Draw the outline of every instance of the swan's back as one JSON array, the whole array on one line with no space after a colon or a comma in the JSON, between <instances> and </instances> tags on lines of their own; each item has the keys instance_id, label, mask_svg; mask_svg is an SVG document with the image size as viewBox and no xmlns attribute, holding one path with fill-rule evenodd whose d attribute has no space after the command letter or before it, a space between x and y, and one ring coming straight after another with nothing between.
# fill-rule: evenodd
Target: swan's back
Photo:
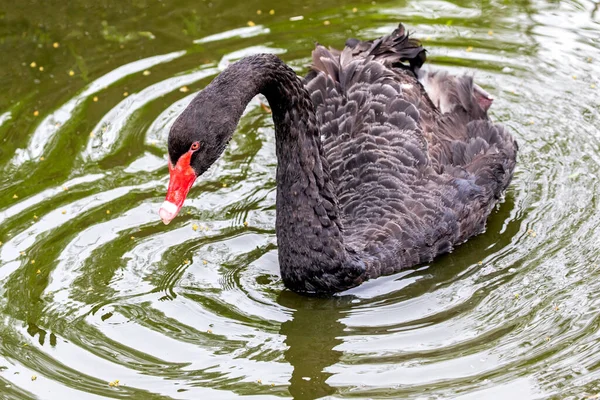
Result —
<instances>
[{"instance_id":1,"label":"swan's back","mask_svg":"<svg viewBox=\"0 0 600 400\"><path fill-rule=\"evenodd\" d=\"M483 231L489 214L512 178L518 145L504 128L489 121L486 110L492 102L489 96L474 84L471 77L456 77L440 72L426 74L419 70L425 60L425 50L404 31L401 24L392 34L370 42L350 39L342 52L318 46L313 53L313 68L304 81L313 101L322 135L325 157L328 161L342 211L346 245L365 255L370 275L388 274L419 263L432 260L436 255L450 251L454 246ZM417 80L418 75L426 87Z\"/></svg>"}]
</instances>

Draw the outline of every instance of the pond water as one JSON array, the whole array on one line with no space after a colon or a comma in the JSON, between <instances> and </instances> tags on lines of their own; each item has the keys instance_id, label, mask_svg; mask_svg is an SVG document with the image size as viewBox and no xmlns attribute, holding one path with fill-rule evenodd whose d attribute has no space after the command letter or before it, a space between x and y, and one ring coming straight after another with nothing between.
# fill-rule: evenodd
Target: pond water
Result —
<instances>
[{"instance_id":1,"label":"pond water","mask_svg":"<svg viewBox=\"0 0 600 400\"><path fill-rule=\"evenodd\" d=\"M491 399L600 398L600 12L598 4L587 0L553 1L334 1L108 1L6 2L0 9L0 299L0 399L175 399L288 398ZM347 37L373 38L389 32L401 20L429 50L430 65L474 74L477 82L496 97L490 113L516 136L521 149L515 177L503 202L489 219L487 231L432 263L371 282L331 299L308 299L285 290L279 278L274 220L275 164L273 122L257 100L251 103L224 157L194 185L181 215L166 227L156 215L168 183L165 142L170 124L196 93L232 60L255 52L274 52L303 74L315 41L340 48Z\"/></svg>"}]
</instances>

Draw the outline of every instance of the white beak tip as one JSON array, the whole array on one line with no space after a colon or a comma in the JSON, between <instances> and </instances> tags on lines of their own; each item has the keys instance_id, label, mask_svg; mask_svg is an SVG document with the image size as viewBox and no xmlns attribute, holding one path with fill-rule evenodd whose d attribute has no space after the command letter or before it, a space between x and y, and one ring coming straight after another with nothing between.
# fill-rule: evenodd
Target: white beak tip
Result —
<instances>
[{"instance_id":1,"label":"white beak tip","mask_svg":"<svg viewBox=\"0 0 600 400\"><path fill-rule=\"evenodd\" d=\"M162 205L159 210L159 215L164 224L167 225L175 218L179 210L179 208L174 204L168 201L165 201Z\"/></svg>"}]
</instances>

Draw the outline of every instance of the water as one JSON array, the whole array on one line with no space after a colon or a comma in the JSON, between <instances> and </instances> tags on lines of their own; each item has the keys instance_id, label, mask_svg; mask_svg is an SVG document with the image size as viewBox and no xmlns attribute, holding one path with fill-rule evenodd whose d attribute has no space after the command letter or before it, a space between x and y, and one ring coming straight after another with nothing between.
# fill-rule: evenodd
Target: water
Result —
<instances>
[{"instance_id":1,"label":"water","mask_svg":"<svg viewBox=\"0 0 600 400\"><path fill-rule=\"evenodd\" d=\"M229 399L248 394L263 398L507 399L592 398L600 392L600 34L600 9L590 1L371 1L213 2L204 1L138 2L5 2L0 13L0 142L0 399L118 398L147 399ZM487 232L431 264L370 282L334 299L308 299L286 291L279 278L274 222L275 170L273 123L257 101L253 101L224 157L195 186L181 215L167 227L156 216L168 183L165 140L170 124L191 98L233 59L258 51L274 52L303 74L315 41L338 47L350 36L369 38L389 32L400 19L425 42L431 63L458 72L474 73L478 82L496 97L491 116L509 126L521 148L516 174L505 200L489 220Z\"/></svg>"}]
</instances>

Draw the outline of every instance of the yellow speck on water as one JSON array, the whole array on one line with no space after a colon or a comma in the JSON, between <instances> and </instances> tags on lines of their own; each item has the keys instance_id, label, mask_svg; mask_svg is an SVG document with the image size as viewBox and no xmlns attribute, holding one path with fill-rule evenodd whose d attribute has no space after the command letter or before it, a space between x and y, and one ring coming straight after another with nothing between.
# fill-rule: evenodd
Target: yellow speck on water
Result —
<instances>
[{"instance_id":1,"label":"yellow speck on water","mask_svg":"<svg viewBox=\"0 0 600 400\"><path fill-rule=\"evenodd\" d=\"M25 256L25 252L20 252L21 257L22 256Z\"/></svg>"},{"instance_id":2,"label":"yellow speck on water","mask_svg":"<svg viewBox=\"0 0 600 400\"><path fill-rule=\"evenodd\" d=\"M322 23L325 25L330 25L330 21L328 20L326 20Z\"/></svg>"},{"instance_id":3,"label":"yellow speck on water","mask_svg":"<svg viewBox=\"0 0 600 400\"><path fill-rule=\"evenodd\" d=\"M514 295L516 299L517 299L521 296L517 293Z\"/></svg>"},{"instance_id":4,"label":"yellow speck on water","mask_svg":"<svg viewBox=\"0 0 600 400\"><path fill-rule=\"evenodd\" d=\"M493 30L489 30L488 33L488 35L492 36L494 34Z\"/></svg>"},{"instance_id":5,"label":"yellow speck on water","mask_svg":"<svg viewBox=\"0 0 600 400\"><path fill-rule=\"evenodd\" d=\"M198 230L199 226L197 224L193 224L192 227L193 230L196 231Z\"/></svg>"},{"instance_id":6,"label":"yellow speck on water","mask_svg":"<svg viewBox=\"0 0 600 400\"><path fill-rule=\"evenodd\" d=\"M17 199L18 197L17 193L16 195L15 193L13 196L13 199Z\"/></svg>"},{"instance_id":7,"label":"yellow speck on water","mask_svg":"<svg viewBox=\"0 0 600 400\"><path fill-rule=\"evenodd\" d=\"M36 62L31 62L30 65L31 68L35 68L37 66Z\"/></svg>"},{"instance_id":8,"label":"yellow speck on water","mask_svg":"<svg viewBox=\"0 0 600 400\"><path fill-rule=\"evenodd\" d=\"M36 274L41 274L41 270L39 268L36 272Z\"/></svg>"},{"instance_id":9,"label":"yellow speck on water","mask_svg":"<svg viewBox=\"0 0 600 400\"><path fill-rule=\"evenodd\" d=\"M211 334L213 332L211 331L213 330L209 329L208 328L207 333Z\"/></svg>"},{"instance_id":10,"label":"yellow speck on water","mask_svg":"<svg viewBox=\"0 0 600 400\"><path fill-rule=\"evenodd\" d=\"M271 387L274 387L276 385L273 383L271 383Z\"/></svg>"},{"instance_id":11,"label":"yellow speck on water","mask_svg":"<svg viewBox=\"0 0 600 400\"><path fill-rule=\"evenodd\" d=\"M69 76L74 76L75 72L72 70L71 70L68 72Z\"/></svg>"},{"instance_id":12,"label":"yellow speck on water","mask_svg":"<svg viewBox=\"0 0 600 400\"><path fill-rule=\"evenodd\" d=\"M190 264L190 260L186 259L185 261L184 259L184 264L186 264L186 265Z\"/></svg>"},{"instance_id":13,"label":"yellow speck on water","mask_svg":"<svg viewBox=\"0 0 600 400\"><path fill-rule=\"evenodd\" d=\"M262 384L262 382L260 379L258 380L257 381L258 384Z\"/></svg>"},{"instance_id":14,"label":"yellow speck on water","mask_svg":"<svg viewBox=\"0 0 600 400\"><path fill-rule=\"evenodd\" d=\"M39 114L39 111L37 110L36 109L33 113L33 114L36 118Z\"/></svg>"},{"instance_id":15,"label":"yellow speck on water","mask_svg":"<svg viewBox=\"0 0 600 400\"><path fill-rule=\"evenodd\" d=\"M35 215L32 217L36 220L39 218L37 217L39 216Z\"/></svg>"},{"instance_id":16,"label":"yellow speck on water","mask_svg":"<svg viewBox=\"0 0 600 400\"><path fill-rule=\"evenodd\" d=\"M179 90L180 92L185 93L189 91L189 88L187 86L183 86L179 88Z\"/></svg>"},{"instance_id":17,"label":"yellow speck on water","mask_svg":"<svg viewBox=\"0 0 600 400\"><path fill-rule=\"evenodd\" d=\"M95 137L95 135L92 131L89 135L91 138Z\"/></svg>"},{"instance_id":18,"label":"yellow speck on water","mask_svg":"<svg viewBox=\"0 0 600 400\"><path fill-rule=\"evenodd\" d=\"M57 42L54 42L53 45L54 48L57 48L61 45Z\"/></svg>"},{"instance_id":19,"label":"yellow speck on water","mask_svg":"<svg viewBox=\"0 0 600 400\"><path fill-rule=\"evenodd\" d=\"M112 212L110 210L106 210L106 214L110 214Z\"/></svg>"},{"instance_id":20,"label":"yellow speck on water","mask_svg":"<svg viewBox=\"0 0 600 400\"><path fill-rule=\"evenodd\" d=\"M115 381L109 382L109 386L111 387L115 387L119 386L119 380L113 380Z\"/></svg>"},{"instance_id":21,"label":"yellow speck on water","mask_svg":"<svg viewBox=\"0 0 600 400\"><path fill-rule=\"evenodd\" d=\"M246 227L250 226L249 225L248 221L244 221L243 225Z\"/></svg>"},{"instance_id":22,"label":"yellow speck on water","mask_svg":"<svg viewBox=\"0 0 600 400\"><path fill-rule=\"evenodd\" d=\"M551 338L549 336L545 338L546 341L550 341Z\"/></svg>"},{"instance_id":23,"label":"yellow speck on water","mask_svg":"<svg viewBox=\"0 0 600 400\"><path fill-rule=\"evenodd\" d=\"M247 22L247 25L251 27L255 26L255 23L254 22L250 20L250 21Z\"/></svg>"},{"instance_id":24,"label":"yellow speck on water","mask_svg":"<svg viewBox=\"0 0 600 400\"><path fill-rule=\"evenodd\" d=\"M575 75L572 76L573 79L577 79L577 76Z\"/></svg>"},{"instance_id":25,"label":"yellow speck on water","mask_svg":"<svg viewBox=\"0 0 600 400\"><path fill-rule=\"evenodd\" d=\"M590 57L589 57L585 60L589 63L593 62L592 61L592 58Z\"/></svg>"},{"instance_id":26,"label":"yellow speck on water","mask_svg":"<svg viewBox=\"0 0 600 400\"><path fill-rule=\"evenodd\" d=\"M479 261L478 264L479 265L483 265L483 261Z\"/></svg>"},{"instance_id":27,"label":"yellow speck on water","mask_svg":"<svg viewBox=\"0 0 600 400\"><path fill-rule=\"evenodd\" d=\"M204 265L207 265L208 264L207 260L204 260L202 261Z\"/></svg>"},{"instance_id":28,"label":"yellow speck on water","mask_svg":"<svg viewBox=\"0 0 600 400\"><path fill-rule=\"evenodd\" d=\"M39 71L42 71L40 72L44 71L44 67L42 66L40 66L39 69Z\"/></svg>"},{"instance_id":29,"label":"yellow speck on water","mask_svg":"<svg viewBox=\"0 0 600 400\"><path fill-rule=\"evenodd\" d=\"M35 264L35 260L31 260L31 264Z\"/></svg>"},{"instance_id":30,"label":"yellow speck on water","mask_svg":"<svg viewBox=\"0 0 600 400\"><path fill-rule=\"evenodd\" d=\"M262 13L262 12L260 9L256 11L257 16L258 15L261 15Z\"/></svg>"},{"instance_id":31,"label":"yellow speck on water","mask_svg":"<svg viewBox=\"0 0 600 400\"><path fill-rule=\"evenodd\" d=\"M68 191L68 187L66 186L64 186L62 187L63 191Z\"/></svg>"},{"instance_id":32,"label":"yellow speck on water","mask_svg":"<svg viewBox=\"0 0 600 400\"><path fill-rule=\"evenodd\" d=\"M42 156L41 158L40 156L40 161L44 161L45 159L46 158Z\"/></svg>"},{"instance_id":33,"label":"yellow speck on water","mask_svg":"<svg viewBox=\"0 0 600 400\"><path fill-rule=\"evenodd\" d=\"M356 13L358 10L355 6L352 10L353 13Z\"/></svg>"},{"instance_id":34,"label":"yellow speck on water","mask_svg":"<svg viewBox=\"0 0 600 400\"><path fill-rule=\"evenodd\" d=\"M151 73L152 72L148 70L144 70L146 71L143 71L143 75L145 76L149 76Z\"/></svg>"},{"instance_id":35,"label":"yellow speck on water","mask_svg":"<svg viewBox=\"0 0 600 400\"><path fill-rule=\"evenodd\" d=\"M275 14L275 10L273 9L272 8L269 12L270 15L274 15Z\"/></svg>"},{"instance_id":36,"label":"yellow speck on water","mask_svg":"<svg viewBox=\"0 0 600 400\"><path fill-rule=\"evenodd\" d=\"M223 188L227 187L227 183L223 183L222 186Z\"/></svg>"},{"instance_id":37,"label":"yellow speck on water","mask_svg":"<svg viewBox=\"0 0 600 400\"><path fill-rule=\"evenodd\" d=\"M126 97L130 94L128 92L124 92L123 95L123 97Z\"/></svg>"},{"instance_id":38,"label":"yellow speck on water","mask_svg":"<svg viewBox=\"0 0 600 400\"><path fill-rule=\"evenodd\" d=\"M31 380L34 381L38 378L37 377L36 375L32 375Z\"/></svg>"},{"instance_id":39,"label":"yellow speck on water","mask_svg":"<svg viewBox=\"0 0 600 400\"><path fill-rule=\"evenodd\" d=\"M130 239L133 240L136 238L133 236L131 236Z\"/></svg>"},{"instance_id":40,"label":"yellow speck on water","mask_svg":"<svg viewBox=\"0 0 600 400\"><path fill-rule=\"evenodd\" d=\"M559 310L559 306L557 305L556 306L555 305L553 309L555 310L553 311L558 311Z\"/></svg>"},{"instance_id":41,"label":"yellow speck on water","mask_svg":"<svg viewBox=\"0 0 600 400\"><path fill-rule=\"evenodd\" d=\"M96 96L94 96L92 100L95 102L99 101L98 100L98 97Z\"/></svg>"},{"instance_id":42,"label":"yellow speck on water","mask_svg":"<svg viewBox=\"0 0 600 400\"><path fill-rule=\"evenodd\" d=\"M62 210L62 214L66 214L67 211L66 210Z\"/></svg>"},{"instance_id":43,"label":"yellow speck on water","mask_svg":"<svg viewBox=\"0 0 600 400\"><path fill-rule=\"evenodd\" d=\"M473 47L472 46L468 46L470 47L467 47L466 51L469 52L473 51Z\"/></svg>"},{"instance_id":44,"label":"yellow speck on water","mask_svg":"<svg viewBox=\"0 0 600 400\"><path fill-rule=\"evenodd\" d=\"M594 88L595 90L596 86L595 84L591 84L590 86L593 90Z\"/></svg>"}]
</instances>

